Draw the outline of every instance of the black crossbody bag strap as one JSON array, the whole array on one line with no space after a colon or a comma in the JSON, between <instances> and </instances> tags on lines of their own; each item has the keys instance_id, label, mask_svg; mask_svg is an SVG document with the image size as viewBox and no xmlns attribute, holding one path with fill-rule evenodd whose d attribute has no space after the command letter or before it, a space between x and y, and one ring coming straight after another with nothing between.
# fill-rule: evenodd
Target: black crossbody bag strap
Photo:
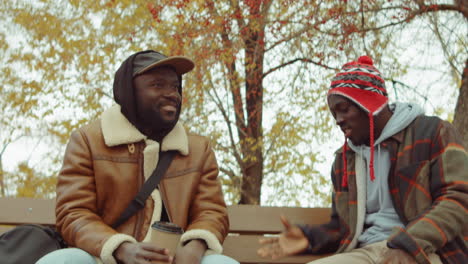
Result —
<instances>
[{"instance_id":1,"label":"black crossbody bag strap","mask_svg":"<svg viewBox=\"0 0 468 264\"><path fill-rule=\"evenodd\" d=\"M146 200L153 191L157 186L168 168L171 162L177 151L168 151L166 152L161 152L157 167L156 168L148 179L144 184L138 193L118 219L112 226L115 229L125 222L138 211L144 208Z\"/></svg>"}]
</instances>

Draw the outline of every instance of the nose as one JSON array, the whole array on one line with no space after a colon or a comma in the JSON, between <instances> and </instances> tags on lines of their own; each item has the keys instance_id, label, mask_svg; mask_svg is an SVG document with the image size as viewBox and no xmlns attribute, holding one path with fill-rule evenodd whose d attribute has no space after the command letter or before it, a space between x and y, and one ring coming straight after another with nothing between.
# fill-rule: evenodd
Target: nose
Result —
<instances>
[{"instance_id":1,"label":"nose","mask_svg":"<svg viewBox=\"0 0 468 264\"><path fill-rule=\"evenodd\" d=\"M179 103L180 103L181 99L181 97L180 93L176 90L177 91L172 91L164 94L164 97L169 100Z\"/></svg>"},{"instance_id":2,"label":"nose","mask_svg":"<svg viewBox=\"0 0 468 264\"><path fill-rule=\"evenodd\" d=\"M344 118L341 116L343 115L337 114L335 118L336 124L341 127L344 123Z\"/></svg>"}]
</instances>

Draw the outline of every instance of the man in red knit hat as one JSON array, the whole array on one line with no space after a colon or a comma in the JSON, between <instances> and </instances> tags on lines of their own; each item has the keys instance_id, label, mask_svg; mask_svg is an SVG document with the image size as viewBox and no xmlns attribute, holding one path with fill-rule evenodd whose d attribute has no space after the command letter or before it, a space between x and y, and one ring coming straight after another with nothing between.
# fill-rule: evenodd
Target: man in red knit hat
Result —
<instances>
[{"instance_id":1,"label":"man in red knit hat","mask_svg":"<svg viewBox=\"0 0 468 264\"><path fill-rule=\"evenodd\" d=\"M345 144L337 151L332 171L333 193L331 221L321 226L298 226L290 224L285 218L281 219L286 229L279 237L261 240L263 247L258 250L260 256L276 258L301 253L321 254L334 252L340 253L311 263L468 263L468 156L455 130L451 124L436 117L425 116L421 108L414 104L404 103L389 104L384 81L380 73L374 66L371 58L362 55L358 60L345 64L340 72L333 78L328 95L328 104L332 114L345 136Z\"/></svg>"}]
</instances>

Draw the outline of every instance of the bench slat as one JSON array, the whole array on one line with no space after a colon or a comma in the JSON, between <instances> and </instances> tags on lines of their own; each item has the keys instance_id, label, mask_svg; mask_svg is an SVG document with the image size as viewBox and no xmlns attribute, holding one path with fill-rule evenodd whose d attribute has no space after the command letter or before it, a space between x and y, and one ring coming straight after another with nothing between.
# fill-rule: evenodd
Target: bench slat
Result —
<instances>
[{"instance_id":1,"label":"bench slat","mask_svg":"<svg viewBox=\"0 0 468 264\"><path fill-rule=\"evenodd\" d=\"M233 205L228 207L228 211L230 223L230 233L262 233L273 234L283 231L283 226L279 217L282 213L292 224L310 224L312 225L325 223L329 221L331 209L329 208L309 208L287 207L271 207L251 205Z\"/></svg>"},{"instance_id":2,"label":"bench slat","mask_svg":"<svg viewBox=\"0 0 468 264\"><path fill-rule=\"evenodd\" d=\"M326 255L301 255L283 258L278 260L274 260L262 258L257 255L257 250L260 246L258 240L262 237L259 235L243 235L239 236L228 236L225 240L223 246L224 249L223 254L228 256L232 256L238 261L242 263L286 263L290 264L297 263L307 263L314 260L324 257Z\"/></svg>"},{"instance_id":3,"label":"bench slat","mask_svg":"<svg viewBox=\"0 0 468 264\"><path fill-rule=\"evenodd\" d=\"M49 199L17 198L0 198L0 224L15 224L15 225L31 223L38 224L46 224L51 225L55 224L55 200Z\"/></svg>"},{"instance_id":4,"label":"bench slat","mask_svg":"<svg viewBox=\"0 0 468 264\"><path fill-rule=\"evenodd\" d=\"M228 207L228 211L230 222L230 232L233 233L277 233L282 232L283 228L278 215L284 214L292 223L299 224L319 224L327 222L330 216L330 208L308 208L286 207L269 207L250 205L233 205ZM55 218L54 210L55 206L55 200L38 199L28 198L0 198L0 205L1 210L0 217L0 224L24 224L28 223L47 224L55 224Z\"/></svg>"},{"instance_id":5,"label":"bench slat","mask_svg":"<svg viewBox=\"0 0 468 264\"><path fill-rule=\"evenodd\" d=\"M230 223L230 234L226 239L223 245L225 255L230 256L237 260L243 264L264 263L286 264L307 263L324 256L303 255L285 258L278 260L263 259L256 255L256 251L260 246L258 241L264 234L268 235L280 233L283 229L280 219L280 215L284 215L294 224L321 224L327 222L330 216L330 208L307 208L285 207L267 207L255 205L233 205L228 207L228 212ZM50 199L18 198L0 198L0 234L12 229L15 225L26 224L30 223L51 225L55 225L55 200Z\"/></svg>"}]
</instances>

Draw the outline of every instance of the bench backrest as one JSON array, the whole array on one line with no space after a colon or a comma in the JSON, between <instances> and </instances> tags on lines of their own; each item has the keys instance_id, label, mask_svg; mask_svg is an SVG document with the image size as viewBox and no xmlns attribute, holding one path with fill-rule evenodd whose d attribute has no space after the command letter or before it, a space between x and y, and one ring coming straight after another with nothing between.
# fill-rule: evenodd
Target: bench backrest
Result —
<instances>
[{"instance_id":1,"label":"bench backrest","mask_svg":"<svg viewBox=\"0 0 468 264\"><path fill-rule=\"evenodd\" d=\"M321 224L327 222L329 218L330 212L330 208L306 208L284 207L269 207L250 205L233 205L228 207L228 211L230 222L230 234L226 239L223 246L225 254L234 258L243 263L305 263L317 258L319 258L314 256L298 256L275 261L262 259L257 256L256 251L259 246L258 241L259 238L266 235L272 235L280 233L283 229L280 219L280 215L286 216L292 223L299 224ZM50 200L26 198L0 198L0 234L12 228L17 225L31 223L38 224L51 225L55 225L55 200Z\"/></svg>"}]
</instances>

